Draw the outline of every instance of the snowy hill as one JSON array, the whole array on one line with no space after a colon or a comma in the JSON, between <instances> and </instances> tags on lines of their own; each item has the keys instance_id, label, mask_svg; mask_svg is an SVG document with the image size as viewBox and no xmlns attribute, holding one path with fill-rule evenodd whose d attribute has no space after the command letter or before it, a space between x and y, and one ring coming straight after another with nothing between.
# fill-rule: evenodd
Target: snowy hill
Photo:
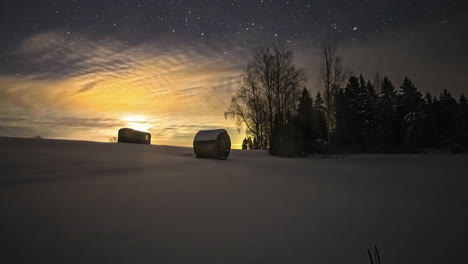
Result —
<instances>
[{"instance_id":1,"label":"snowy hill","mask_svg":"<svg viewBox=\"0 0 468 264\"><path fill-rule=\"evenodd\" d=\"M468 230L468 178L466 174L468 155L367 155L341 156L336 158L314 157L303 159L286 159L269 156L266 152L233 150L227 161L194 158L192 148L35 139L0 138L0 225L1 263L369 263L366 249L378 244L383 263L452 263L466 258Z\"/></svg>"}]
</instances>

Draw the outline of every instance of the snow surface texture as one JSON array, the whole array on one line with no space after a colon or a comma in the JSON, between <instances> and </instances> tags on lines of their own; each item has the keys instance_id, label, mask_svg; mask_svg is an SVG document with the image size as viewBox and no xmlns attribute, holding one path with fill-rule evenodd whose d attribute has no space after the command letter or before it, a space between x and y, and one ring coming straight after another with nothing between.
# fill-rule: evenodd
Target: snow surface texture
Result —
<instances>
[{"instance_id":1,"label":"snow surface texture","mask_svg":"<svg viewBox=\"0 0 468 264\"><path fill-rule=\"evenodd\" d=\"M383 263L461 263L466 261L468 249L468 196L467 155L366 155L344 156L336 158L312 157L305 159L286 159L267 156L266 152L233 150L227 161L194 158L191 148L51 140L0 138L0 263L365 263L369 263L367 248L377 243Z\"/></svg>"}]
</instances>

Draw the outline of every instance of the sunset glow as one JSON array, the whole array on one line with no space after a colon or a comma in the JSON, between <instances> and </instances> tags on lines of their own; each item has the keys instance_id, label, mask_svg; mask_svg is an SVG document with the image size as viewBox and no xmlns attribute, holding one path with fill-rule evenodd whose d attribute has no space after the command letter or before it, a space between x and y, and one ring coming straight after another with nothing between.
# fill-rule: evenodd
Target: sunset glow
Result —
<instances>
[{"instance_id":1,"label":"sunset glow","mask_svg":"<svg viewBox=\"0 0 468 264\"><path fill-rule=\"evenodd\" d=\"M464 24L465 16L450 5L435 8L445 15L451 13L451 19L433 20L431 25L412 21L408 27L395 27L397 19L390 15L383 21L377 20L370 24L364 15L352 15L351 9L359 13L368 5L367 1L343 7L332 3L277 1L248 1L235 3L215 1L207 5L198 1L156 1L152 4L114 3L110 5L105 1L49 3L42 1L8 1L4 10L16 10L2 14L8 22L3 26L0 59L0 136L60 138L81 140L106 141L116 135L119 128L128 126L152 132L152 143L190 146L196 132L201 129L226 128L231 136L234 148L238 148L246 135L244 129L238 130L234 122L225 119L223 115L232 97L241 85L243 72L255 50L262 46L283 42L295 51L294 62L306 75L305 85L313 94L319 90L318 77L320 70L320 47L329 38L336 39L347 69L371 78L378 71L394 80L400 80L408 73L419 86L438 95L442 88L454 87L453 93L459 93L466 81L466 69L460 45L445 40L459 38L459 30L450 25ZM373 14L384 10L399 10L399 17L414 17L415 21L423 21L395 1L384 3L385 9L373 9L367 14ZM432 5L414 5L420 15L428 13ZM144 120L126 121L127 116L143 116ZM280 17L278 10L286 10Z\"/></svg>"},{"instance_id":2,"label":"sunset glow","mask_svg":"<svg viewBox=\"0 0 468 264\"><path fill-rule=\"evenodd\" d=\"M467 202L468 120L468 0L229 0L3 0L0 5L0 224L1 264L32 263L168 263L271 263L362 263L466 263L468 224Z\"/></svg>"},{"instance_id":3,"label":"sunset glow","mask_svg":"<svg viewBox=\"0 0 468 264\"><path fill-rule=\"evenodd\" d=\"M49 32L33 36L24 41L17 52L31 58L33 65L54 64L50 69L29 74L0 75L0 85L5 88L0 91L1 117L14 115L16 119L6 120L5 125L10 128L3 134L29 137L40 135L44 137L104 141L117 134L118 129L125 127L152 132L154 144L170 144L190 146L196 133L200 129L227 128L234 140L233 148L238 148L241 140L245 135L243 131L239 132L232 121L224 119L223 114L233 92L239 85L241 72L238 66L217 59L215 54L200 55L199 49L204 47L188 46L162 50L158 45L148 44L122 50L122 42L117 40L97 41L82 39L70 42L59 32ZM74 52L66 52L72 44Z\"/></svg>"},{"instance_id":4,"label":"sunset glow","mask_svg":"<svg viewBox=\"0 0 468 264\"><path fill-rule=\"evenodd\" d=\"M125 116L122 120L126 122L127 122L127 127L130 128L142 131L148 131L151 126L151 125L146 117L137 115L127 115L129 116Z\"/></svg>"}]
</instances>

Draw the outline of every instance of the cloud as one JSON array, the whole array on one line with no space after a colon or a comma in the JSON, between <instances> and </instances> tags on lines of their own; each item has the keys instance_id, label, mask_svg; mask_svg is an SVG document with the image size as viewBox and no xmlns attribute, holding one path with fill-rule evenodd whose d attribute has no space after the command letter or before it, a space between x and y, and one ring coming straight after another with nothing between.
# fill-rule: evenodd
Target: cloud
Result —
<instances>
[{"instance_id":1,"label":"cloud","mask_svg":"<svg viewBox=\"0 0 468 264\"><path fill-rule=\"evenodd\" d=\"M226 60L207 46L203 45L171 45L167 43L151 44L146 43L131 47L115 39L92 40L81 36L71 40L60 32L45 32L26 39L14 53L14 58L11 67L1 69L0 82L0 119L10 127L27 127L42 131L42 135L47 137L49 133L60 129L67 138L71 135L78 139L90 139L90 131L102 131L93 133L94 140L104 141L120 127L128 125L122 118L131 114L144 116L150 126L166 143L171 143L170 139L183 145L191 144L191 139L178 140L193 134L198 129L210 127L226 127L235 132L234 123L224 120L223 113L234 91L239 85L243 65L235 60Z\"/></svg>"},{"instance_id":2,"label":"cloud","mask_svg":"<svg viewBox=\"0 0 468 264\"><path fill-rule=\"evenodd\" d=\"M240 141L242 134L238 134L233 123L223 119L223 112L240 84L242 72L253 50L248 48L232 49L227 54L207 44L194 42L193 38L184 40L184 36L172 41L145 42L132 45L114 38L92 39L76 33L71 36L62 31L46 31L29 37L20 44L17 50L10 53L10 61L0 67L0 120L3 126L8 126L10 133L14 127L40 128L43 135L58 130L79 139L107 140L107 135L114 135L117 128L130 125L121 119L131 114L143 116L148 120L146 126L157 136L156 143L191 145L191 137L198 129L225 127L238 137L232 142ZM397 85L406 74L414 79L419 89L437 94L441 89L448 88L456 95L466 90L468 68L464 62L465 54L466 34L460 34L454 24L466 24L466 18L457 15L441 24L437 21L416 23L402 28L395 27L380 33L361 36L359 43L345 42L339 46L345 65L357 74L362 73L370 80L378 70L381 75L388 75ZM318 90L318 75L320 63L320 40L302 39L298 37L292 44L298 67L304 68L308 78L307 87L314 91ZM236 44L225 43L224 47Z\"/></svg>"},{"instance_id":3,"label":"cloud","mask_svg":"<svg viewBox=\"0 0 468 264\"><path fill-rule=\"evenodd\" d=\"M89 90L95 87L99 82L99 80L95 81L92 81L87 83L83 85L82 84L82 88L77 92L84 92Z\"/></svg>"}]
</instances>

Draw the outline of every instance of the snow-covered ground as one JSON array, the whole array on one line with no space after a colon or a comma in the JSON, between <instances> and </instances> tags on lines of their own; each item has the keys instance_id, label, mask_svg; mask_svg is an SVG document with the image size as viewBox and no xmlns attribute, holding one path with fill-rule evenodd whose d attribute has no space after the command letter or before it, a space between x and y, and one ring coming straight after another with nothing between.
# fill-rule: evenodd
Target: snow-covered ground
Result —
<instances>
[{"instance_id":1,"label":"snow-covered ground","mask_svg":"<svg viewBox=\"0 0 468 264\"><path fill-rule=\"evenodd\" d=\"M191 148L68 141L0 138L0 263L365 263L369 263L366 249L378 243L383 263L462 263L467 261L468 240L468 155L353 155L334 158L314 157L303 159L286 159L267 156L266 152L233 150L227 161L194 158Z\"/></svg>"}]
</instances>

